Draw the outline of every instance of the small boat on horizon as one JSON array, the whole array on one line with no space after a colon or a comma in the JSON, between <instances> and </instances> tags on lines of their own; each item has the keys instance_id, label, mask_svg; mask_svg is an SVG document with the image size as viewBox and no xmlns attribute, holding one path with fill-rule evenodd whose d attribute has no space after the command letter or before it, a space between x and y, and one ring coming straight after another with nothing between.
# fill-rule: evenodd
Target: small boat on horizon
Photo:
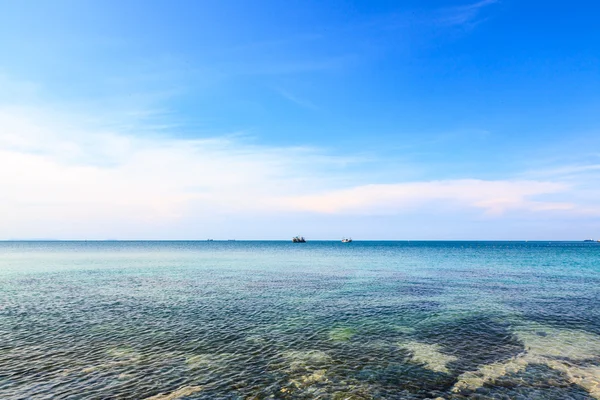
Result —
<instances>
[{"instance_id":1,"label":"small boat on horizon","mask_svg":"<svg viewBox=\"0 0 600 400\"><path fill-rule=\"evenodd\" d=\"M306 243L306 241L304 237L302 236L296 236L292 238L292 242L295 243Z\"/></svg>"},{"instance_id":2,"label":"small boat on horizon","mask_svg":"<svg viewBox=\"0 0 600 400\"><path fill-rule=\"evenodd\" d=\"M584 242L600 242L600 240L597 241L593 239L585 239Z\"/></svg>"},{"instance_id":3,"label":"small boat on horizon","mask_svg":"<svg viewBox=\"0 0 600 400\"><path fill-rule=\"evenodd\" d=\"M342 243L350 243L352 242L352 238L342 238Z\"/></svg>"}]
</instances>

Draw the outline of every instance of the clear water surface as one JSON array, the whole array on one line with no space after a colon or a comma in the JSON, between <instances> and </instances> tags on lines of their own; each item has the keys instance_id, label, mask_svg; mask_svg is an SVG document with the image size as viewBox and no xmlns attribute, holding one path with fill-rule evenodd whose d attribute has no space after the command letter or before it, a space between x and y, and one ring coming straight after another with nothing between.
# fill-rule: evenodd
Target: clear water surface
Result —
<instances>
[{"instance_id":1,"label":"clear water surface","mask_svg":"<svg viewBox=\"0 0 600 400\"><path fill-rule=\"evenodd\" d=\"M576 242L311 242L300 244L283 242L0 242L0 399L336 399L600 399L600 244Z\"/></svg>"}]
</instances>

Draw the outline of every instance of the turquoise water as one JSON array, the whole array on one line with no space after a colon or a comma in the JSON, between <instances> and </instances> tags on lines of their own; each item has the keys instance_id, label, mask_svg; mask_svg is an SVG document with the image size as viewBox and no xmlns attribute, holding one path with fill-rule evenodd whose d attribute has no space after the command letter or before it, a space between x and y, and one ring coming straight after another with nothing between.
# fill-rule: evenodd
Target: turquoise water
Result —
<instances>
[{"instance_id":1,"label":"turquoise water","mask_svg":"<svg viewBox=\"0 0 600 400\"><path fill-rule=\"evenodd\" d=\"M600 399L600 245L593 243L549 242L312 242L232 242L0 242L0 399L154 399L424 399L429 398L460 399Z\"/></svg>"}]
</instances>

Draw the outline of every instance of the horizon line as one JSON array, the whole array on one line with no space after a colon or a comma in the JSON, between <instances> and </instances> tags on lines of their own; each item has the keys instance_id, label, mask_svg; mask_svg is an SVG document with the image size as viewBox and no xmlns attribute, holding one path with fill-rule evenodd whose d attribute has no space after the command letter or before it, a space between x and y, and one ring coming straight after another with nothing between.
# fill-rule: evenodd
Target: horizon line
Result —
<instances>
[{"instance_id":1,"label":"horizon line","mask_svg":"<svg viewBox=\"0 0 600 400\"><path fill-rule=\"evenodd\" d=\"M0 242L291 242L291 239L0 239ZM352 242L446 242L583 242L591 240L594 242L600 241L595 239L588 239L352 239ZM338 242L342 239L313 239L306 242Z\"/></svg>"}]
</instances>

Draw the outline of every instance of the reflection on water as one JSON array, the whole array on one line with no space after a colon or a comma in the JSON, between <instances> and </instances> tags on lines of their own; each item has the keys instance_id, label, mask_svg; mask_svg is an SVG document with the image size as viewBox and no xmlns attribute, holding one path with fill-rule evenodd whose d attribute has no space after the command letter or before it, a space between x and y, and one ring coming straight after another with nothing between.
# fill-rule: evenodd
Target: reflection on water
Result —
<instances>
[{"instance_id":1,"label":"reflection on water","mask_svg":"<svg viewBox=\"0 0 600 400\"><path fill-rule=\"evenodd\" d=\"M600 247L573 243L434 243L354 242L351 246L325 242L300 245L272 242L189 242L23 243L0 243L0 399L58 398L205 399L390 399L540 398L549 399L600 399Z\"/></svg>"}]
</instances>

